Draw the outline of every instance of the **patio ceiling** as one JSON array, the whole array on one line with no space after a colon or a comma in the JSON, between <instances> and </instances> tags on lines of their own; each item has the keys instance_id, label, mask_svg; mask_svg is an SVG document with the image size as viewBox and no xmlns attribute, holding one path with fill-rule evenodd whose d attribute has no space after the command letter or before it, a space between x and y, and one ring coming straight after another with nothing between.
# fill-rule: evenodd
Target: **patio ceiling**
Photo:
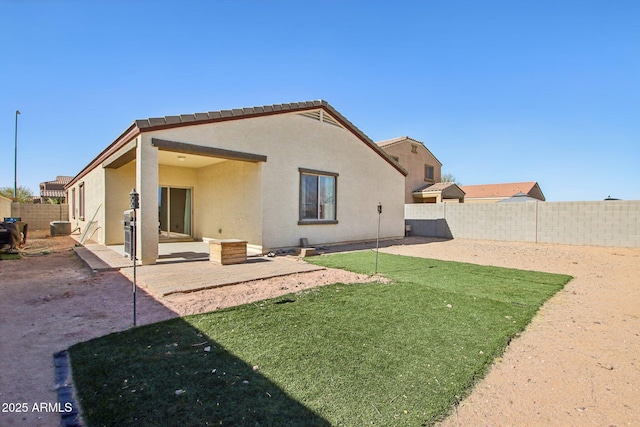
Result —
<instances>
[{"instance_id":1,"label":"patio ceiling","mask_svg":"<svg viewBox=\"0 0 640 427\"><path fill-rule=\"evenodd\" d=\"M203 156L192 154L172 152L170 151L159 150L158 155L158 164L191 168L199 168L209 166L226 160L227 159L213 157Z\"/></svg>"}]
</instances>

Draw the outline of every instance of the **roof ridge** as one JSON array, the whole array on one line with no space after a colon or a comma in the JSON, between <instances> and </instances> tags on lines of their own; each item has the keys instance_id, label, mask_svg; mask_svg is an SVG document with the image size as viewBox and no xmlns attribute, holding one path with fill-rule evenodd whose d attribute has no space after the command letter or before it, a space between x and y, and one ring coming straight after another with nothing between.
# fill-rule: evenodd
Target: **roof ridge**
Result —
<instances>
[{"instance_id":1,"label":"roof ridge","mask_svg":"<svg viewBox=\"0 0 640 427\"><path fill-rule=\"evenodd\" d=\"M319 99L317 100L296 102L237 108L175 115L170 115L158 117L152 117L144 119L138 119L134 121L134 125L141 129L150 127L168 125L181 124L225 118L236 118L268 113L273 112L280 112L308 108L321 107L323 106L335 111L325 100Z\"/></svg>"},{"instance_id":2,"label":"roof ridge","mask_svg":"<svg viewBox=\"0 0 640 427\"><path fill-rule=\"evenodd\" d=\"M506 185L525 184L535 184L538 182L536 181L519 181L517 182L498 183L488 184L476 184L464 185L465 187L478 186L476 187L485 186L496 186L500 185L504 186Z\"/></svg>"}]
</instances>

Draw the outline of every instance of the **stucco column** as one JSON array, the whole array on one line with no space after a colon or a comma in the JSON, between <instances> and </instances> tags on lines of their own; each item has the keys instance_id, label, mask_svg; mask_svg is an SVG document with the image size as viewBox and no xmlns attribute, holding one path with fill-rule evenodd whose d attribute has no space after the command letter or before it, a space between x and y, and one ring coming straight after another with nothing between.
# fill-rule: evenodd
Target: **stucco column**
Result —
<instances>
[{"instance_id":1,"label":"stucco column","mask_svg":"<svg viewBox=\"0 0 640 427\"><path fill-rule=\"evenodd\" d=\"M151 145L151 140L142 135L138 137L142 140L137 144L136 151L136 190L140 195L140 207L138 211L137 232L137 250L138 258L143 265L150 264L155 264L158 257L158 246L159 242L158 225L158 150Z\"/></svg>"}]
</instances>

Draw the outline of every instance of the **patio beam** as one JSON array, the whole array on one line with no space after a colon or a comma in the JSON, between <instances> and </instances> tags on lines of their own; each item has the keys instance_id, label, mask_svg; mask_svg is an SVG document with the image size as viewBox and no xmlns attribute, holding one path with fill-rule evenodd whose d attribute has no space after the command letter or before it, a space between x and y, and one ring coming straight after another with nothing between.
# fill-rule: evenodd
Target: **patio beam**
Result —
<instances>
[{"instance_id":1,"label":"patio beam","mask_svg":"<svg viewBox=\"0 0 640 427\"><path fill-rule=\"evenodd\" d=\"M211 157L250 162L267 162L267 156L256 154L236 151L219 148L179 142L160 139L152 138L151 142L152 146L156 147L160 150Z\"/></svg>"}]
</instances>

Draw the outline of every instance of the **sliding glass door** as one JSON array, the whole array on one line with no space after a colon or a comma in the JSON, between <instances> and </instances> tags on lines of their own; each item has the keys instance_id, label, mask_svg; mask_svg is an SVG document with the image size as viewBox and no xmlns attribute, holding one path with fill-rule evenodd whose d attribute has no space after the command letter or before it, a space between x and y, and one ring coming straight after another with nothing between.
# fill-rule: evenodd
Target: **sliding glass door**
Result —
<instances>
[{"instance_id":1,"label":"sliding glass door","mask_svg":"<svg viewBox=\"0 0 640 427\"><path fill-rule=\"evenodd\" d=\"M159 232L161 238L184 238L192 236L191 223L191 189L184 188L164 187L159 187L158 199L159 211Z\"/></svg>"}]
</instances>

